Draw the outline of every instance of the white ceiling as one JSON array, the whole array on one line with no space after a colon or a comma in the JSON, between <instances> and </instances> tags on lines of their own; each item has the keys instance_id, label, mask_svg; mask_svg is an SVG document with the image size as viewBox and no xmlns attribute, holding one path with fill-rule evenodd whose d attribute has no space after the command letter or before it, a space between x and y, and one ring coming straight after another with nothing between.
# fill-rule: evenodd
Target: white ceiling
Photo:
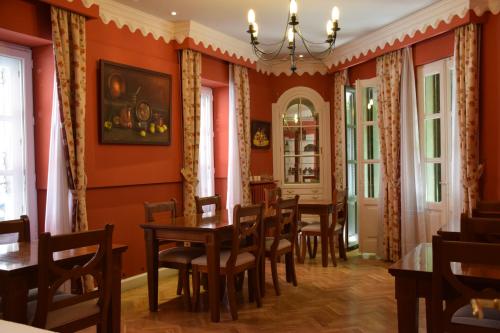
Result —
<instances>
[{"instance_id":1,"label":"white ceiling","mask_svg":"<svg viewBox=\"0 0 500 333\"><path fill-rule=\"evenodd\" d=\"M283 35L288 12L289 0L116 0L121 3L170 21L179 21L192 20L236 38L243 41L248 41L249 37L246 32L248 25L246 16L249 9L254 9L256 13L256 20L259 25L259 40L264 43L271 43L279 41ZM340 45L399 19L440 0L298 0L298 18L302 32L306 38L315 42L322 42L326 37L326 22L330 16L331 10L334 5L338 6L340 10L340 24L341 30L338 34L337 45ZM172 10L176 12L176 16L171 15ZM299 46L299 53L304 50Z\"/></svg>"}]
</instances>

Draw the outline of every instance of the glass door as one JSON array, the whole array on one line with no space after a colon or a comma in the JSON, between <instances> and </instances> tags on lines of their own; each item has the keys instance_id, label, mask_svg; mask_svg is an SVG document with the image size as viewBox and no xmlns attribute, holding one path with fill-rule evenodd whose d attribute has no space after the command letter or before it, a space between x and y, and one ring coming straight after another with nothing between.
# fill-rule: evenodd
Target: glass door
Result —
<instances>
[{"instance_id":1,"label":"glass door","mask_svg":"<svg viewBox=\"0 0 500 333\"><path fill-rule=\"evenodd\" d=\"M346 145L346 158L347 200L348 217L347 226L347 247L352 248L358 245L358 226L357 179L357 171L358 167L357 162L357 132L356 99L356 90L352 87L346 87L344 96L345 106L345 121L346 135L345 139Z\"/></svg>"}]
</instances>

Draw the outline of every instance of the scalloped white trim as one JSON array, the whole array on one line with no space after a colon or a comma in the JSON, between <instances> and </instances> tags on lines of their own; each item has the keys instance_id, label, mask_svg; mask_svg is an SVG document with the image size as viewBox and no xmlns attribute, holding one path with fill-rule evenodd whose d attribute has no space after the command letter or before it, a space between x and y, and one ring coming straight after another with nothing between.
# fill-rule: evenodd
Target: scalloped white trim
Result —
<instances>
[{"instance_id":1,"label":"scalloped white trim","mask_svg":"<svg viewBox=\"0 0 500 333\"><path fill-rule=\"evenodd\" d=\"M285 74L289 76L293 75L290 69L290 63L287 61L282 61L264 62L259 60L257 63L257 71L269 75L274 74L272 75L278 76L281 74ZM298 60L296 74L300 76L306 73L313 75L317 73L324 75L328 73L328 68L322 61L318 61L313 59L305 59L303 60Z\"/></svg>"}]
</instances>

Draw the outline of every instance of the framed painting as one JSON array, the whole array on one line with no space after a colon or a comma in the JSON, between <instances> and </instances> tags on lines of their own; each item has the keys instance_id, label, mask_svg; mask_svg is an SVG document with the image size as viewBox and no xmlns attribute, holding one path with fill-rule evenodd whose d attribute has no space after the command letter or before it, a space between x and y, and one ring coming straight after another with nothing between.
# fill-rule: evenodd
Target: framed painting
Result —
<instances>
[{"instance_id":1,"label":"framed painting","mask_svg":"<svg viewBox=\"0 0 500 333\"><path fill-rule=\"evenodd\" d=\"M270 122L255 120L251 120L251 144L252 148L259 149L269 149L271 145L271 124Z\"/></svg>"},{"instance_id":2,"label":"framed painting","mask_svg":"<svg viewBox=\"0 0 500 333\"><path fill-rule=\"evenodd\" d=\"M99 119L100 137L100 143L105 144L169 145L171 140L171 102L172 80L170 75L101 60L100 65L100 115Z\"/></svg>"}]
</instances>

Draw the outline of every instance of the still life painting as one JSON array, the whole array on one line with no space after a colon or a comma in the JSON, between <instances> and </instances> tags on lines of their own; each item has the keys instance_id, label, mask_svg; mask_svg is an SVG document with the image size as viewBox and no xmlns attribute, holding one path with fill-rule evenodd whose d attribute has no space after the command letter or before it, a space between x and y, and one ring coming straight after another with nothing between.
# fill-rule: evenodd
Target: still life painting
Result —
<instances>
[{"instance_id":1,"label":"still life painting","mask_svg":"<svg viewBox=\"0 0 500 333\"><path fill-rule=\"evenodd\" d=\"M171 134L170 120L171 116L171 88L172 81L170 75L101 60L100 65L100 142L104 144L133 144L156 145L169 145Z\"/></svg>"},{"instance_id":2,"label":"still life painting","mask_svg":"<svg viewBox=\"0 0 500 333\"><path fill-rule=\"evenodd\" d=\"M269 149L271 141L271 123L269 122L256 120L252 120L251 125L251 132L252 148L261 149Z\"/></svg>"}]
</instances>

